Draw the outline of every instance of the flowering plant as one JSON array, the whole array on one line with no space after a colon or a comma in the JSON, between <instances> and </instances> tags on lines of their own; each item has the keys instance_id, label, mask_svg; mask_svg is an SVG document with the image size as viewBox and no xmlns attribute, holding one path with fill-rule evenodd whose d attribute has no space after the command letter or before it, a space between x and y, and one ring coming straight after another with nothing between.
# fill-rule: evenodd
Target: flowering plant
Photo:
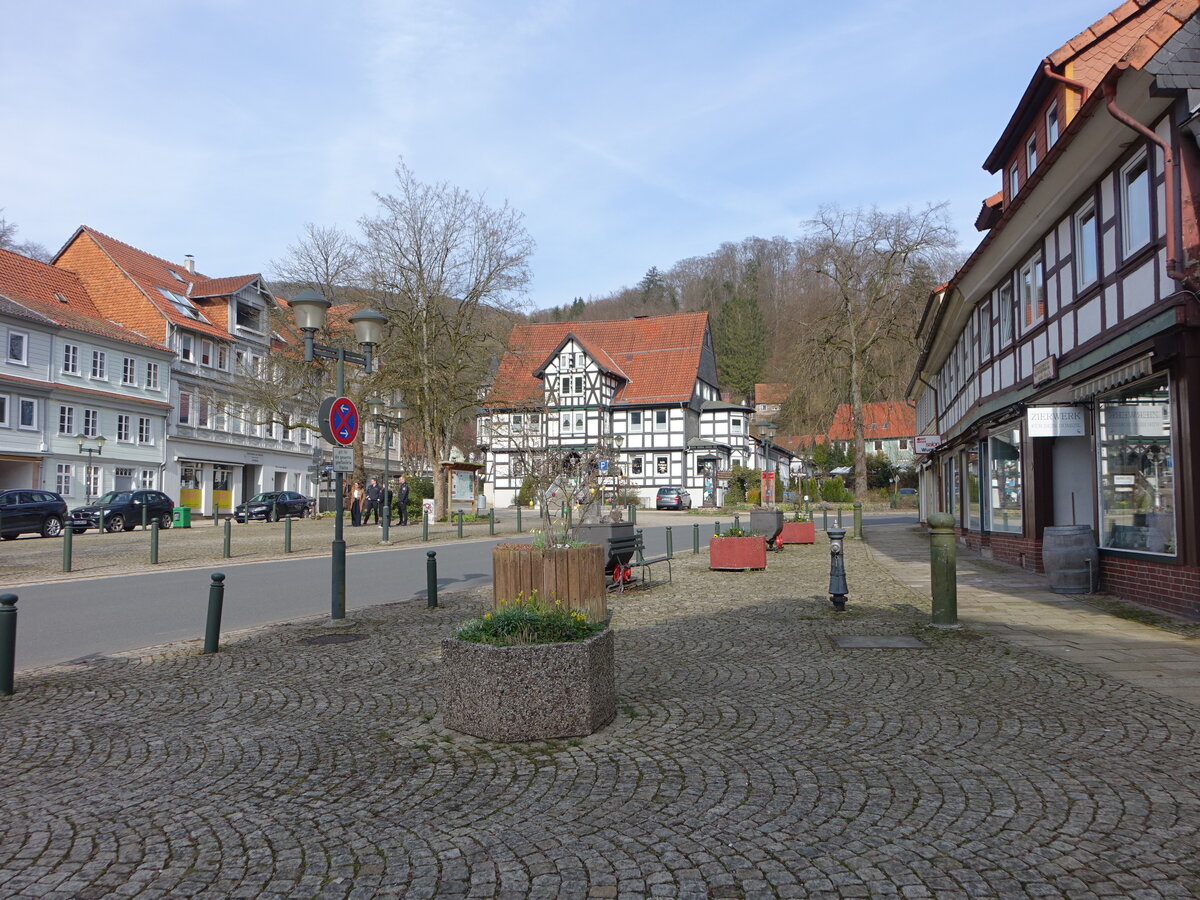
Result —
<instances>
[{"instance_id":1,"label":"flowering plant","mask_svg":"<svg viewBox=\"0 0 1200 900\"><path fill-rule=\"evenodd\" d=\"M605 626L603 622L591 622L581 611L564 608L558 600L552 606L541 602L535 590L528 598L522 595L479 618L470 620L461 627L456 635L459 640L503 646L573 642L582 641L602 631Z\"/></svg>"}]
</instances>

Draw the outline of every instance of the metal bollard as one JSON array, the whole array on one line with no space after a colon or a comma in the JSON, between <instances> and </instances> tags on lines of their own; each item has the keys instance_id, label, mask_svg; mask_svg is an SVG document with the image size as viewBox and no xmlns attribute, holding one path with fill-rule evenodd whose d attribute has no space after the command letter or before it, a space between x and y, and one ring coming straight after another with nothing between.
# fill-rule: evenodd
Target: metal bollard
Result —
<instances>
[{"instance_id":1,"label":"metal bollard","mask_svg":"<svg viewBox=\"0 0 1200 900\"><path fill-rule=\"evenodd\" d=\"M272 505L272 521L279 522L279 513L278 500L275 500Z\"/></svg>"},{"instance_id":2,"label":"metal bollard","mask_svg":"<svg viewBox=\"0 0 1200 900\"><path fill-rule=\"evenodd\" d=\"M427 511L423 511L422 516L422 541L427 542L429 539L429 516Z\"/></svg>"},{"instance_id":3,"label":"metal bollard","mask_svg":"<svg viewBox=\"0 0 1200 900\"><path fill-rule=\"evenodd\" d=\"M629 508L630 510L630 522L635 525L637 524L637 505L631 504Z\"/></svg>"},{"instance_id":4,"label":"metal bollard","mask_svg":"<svg viewBox=\"0 0 1200 900\"><path fill-rule=\"evenodd\" d=\"M828 508L824 506L822 510L823 514L823 530L827 532L829 529L829 521Z\"/></svg>"},{"instance_id":5,"label":"metal bollard","mask_svg":"<svg viewBox=\"0 0 1200 900\"><path fill-rule=\"evenodd\" d=\"M464 514L461 510L458 512L457 523L457 538L461 539L463 536L463 524Z\"/></svg>"},{"instance_id":6,"label":"metal bollard","mask_svg":"<svg viewBox=\"0 0 1200 900\"><path fill-rule=\"evenodd\" d=\"M436 608L438 604L437 591L437 570L436 551L431 550L427 552L427 608Z\"/></svg>"},{"instance_id":7,"label":"metal bollard","mask_svg":"<svg viewBox=\"0 0 1200 900\"><path fill-rule=\"evenodd\" d=\"M693 554L699 554L700 550L699 529L699 524L697 523L693 525Z\"/></svg>"},{"instance_id":8,"label":"metal bollard","mask_svg":"<svg viewBox=\"0 0 1200 900\"><path fill-rule=\"evenodd\" d=\"M740 530L741 528L740 515L735 514L734 519L733 530Z\"/></svg>"},{"instance_id":9,"label":"metal bollard","mask_svg":"<svg viewBox=\"0 0 1200 900\"><path fill-rule=\"evenodd\" d=\"M517 503L516 508L516 529L517 533L522 533L522 522L521 518L522 514L522 509L520 503Z\"/></svg>"},{"instance_id":10,"label":"metal bollard","mask_svg":"<svg viewBox=\"0 0 1200 900\"><path fill-rule=\"evenodd\" d=\"M716 520L714 527L714 536L721 536L721 524L719 520Z\"/></svg>"},{"instance_id":11,"label":"metal bollard","mask_svg":"<svg viewBox=\"0 0 1200 900\"><path fill-rule=\"evenodd\" d=\"M290 516L284 519L284 553L288 554L292 552L292 519Z\"/></svg>"},{"instance_id":12,"label":"metal bollard","mask_svg":"<svg viewBox=\"0 0 1200 900\"><path fill-rule=\"evenodd\" d=\"M853 505L853 515L854 539L862 540L862 503L856 500Z\"/></svg>"},{"instance_id":13,"label":"metal bollard","mask_svg":"<svg viewBox=\"0 0 1200 900\"><path fill-rule=\"evenodd\" d=\"M956 570L956 553L954 517L947 513L932 513L926 518L930 528L930 547L932 614L932 627L952 628L959 627L957 616Z\"/></svg>"},{"instance_id":14,"label":"metal bollard","mask_svg":"<svg viewBox=\"0 0 1200 900\"><path fill-rule=\"evenodd\" d=\"M637 528L635 532L637 540L637 562L640 563L644 560L643 545L644 547L643 530Z\"/></svg>"},{"instance_id":15,"label":"metal bollard","mask_svg":"<svg viewBox=\"0 0 1200 900\"><path fill-rule=\"evenodd\" d=\"M223 558L227 559L231 557L231 519L227 518L224 522L223 547Z\"/></svg>"},{"instance_id":16,"label":"metal bollard","mask_svg":"<svg viewBox=\"0 0 1200 900\"><path fill-rule=\"evenodd\" d=\"M842 508L839 506L836 513L836 527L839 529L843 529L842 514Z\"/></svg>"},{"instance_id":17,"label":"metal bollard","mask_svg":"<svg viewBox=\"0 0 1200 900\"><path fill-rule=\"evenodd\" d=\"M218 652L221 620L223 608L224 586L225 574L217 572L212 575L210 584L204 648L203 653L208 654Z\"/></svg>"},{"instance_id":18,"label":"metal bollard","mask_svg":"<svg viewBox=\"0 0 1200 900\"><path fill-rule=\"evenodd\" d=\"M213 523L215 528L220 522L220 507L218 503L214 503L213 512Z\"/></svg>"},{"instance_id":19,"label":"metal bollard","mask_svg":"<svg viewBox=\"0 0 1200 900\"><path fill-rule=\"evenodd\" d=\"M68 525L63 532L63 549L62 572L67 573L72 571L73 560L72 559L74 530Z\"/></svg>"},{"instance_id":20,"label":"metal bollard","mask_svg":"<svg viewBox=\"0 0 1200 900\"><path fill-rule=\"evenodd\" d=\"M16 604L19 598L14 594L2 594L0 598L0 696L7 696L13 694L17 617Z\"/></svg>"},{"instance_id":21,"label":"metal bollard","mask_svg":"<svg viewBox=\"0 0 1200 900\"><path fill-rule=\"evenodd\" d=\"M845 531L840 529L826 531L830 544L831 563L829 588L830 600L836 611L844 611L847 600L848 589L844 564L844 543Z\"/></svg>"},{"instance_id":22,"label":"metal bollard","mask_svg":"<svg viewBox=\"0 0 1200 900\"><path fill-rule=\"evenodd\" d=\"M489 510L489 535L495 535L495 511L493 506Z\"/></svg>"},{"instance_id":23,"label":"metal bollard","mask_svg":"<svg viewBox=\"0 0 1200 900\"><path fill-rule=\"evenodd\" d=\"M148 510L147 506L143 503L141 510L141 528L144 532L147 528L147 524Z\"/></svg>"},{"instance_id":24,"label":"metal bollard","mask_svg":"<svg viewBox=\"0 0 1200 900\"><path fill-rule=\"evenodd\" d=\"M159 525L157 520L150 525L149 561L151 565L157 565L159 561Z\"/></svg>"},{"instance_id":25,"label":"metal bollard","mask_svg":"<svg viewBox=\"0 0 1200 900\"><path fill-rule=\"evenodd\" d=\"M673 558L673 546L672 527L667 525L665 530L666 540L666 548L667 546L666 554L668 558Z\"/></svg>"}]
</instances>

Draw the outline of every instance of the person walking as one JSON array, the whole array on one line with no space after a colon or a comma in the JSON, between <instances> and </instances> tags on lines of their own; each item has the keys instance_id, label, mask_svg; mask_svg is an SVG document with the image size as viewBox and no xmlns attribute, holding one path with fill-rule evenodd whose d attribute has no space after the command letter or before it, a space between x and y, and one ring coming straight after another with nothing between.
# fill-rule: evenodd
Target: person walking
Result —
<instances>
[{"instance_id":1,"label":"person walking","mask_svg":"<svg viewBox=\"0 0 1200 900\"><path fill-rule=\"evenodd\" d=\"M377 527L382 528L382 509L384 492L376 477L371 477L366 490L366 513L363 524L369 524L373 513Z\"/></svg>"},{"instance_id":2,"label":"person walking","mask_svg":"<svg viewBox=\"0 0 1200 900\"><path fill-rule=\"evenodd\" d=\"M351 504L350 508L351 516L351 527L359 527L362 523L362 507L364 496L364 491L361 482L356 481L351 492Z\"/></svg>"},{"instance_id":3,"label":"person walking","mask_svg":"<svg viewBox=\"0 0 1200 900\"><path fill-rule=\"evenodd\" d=\"M398 525L405 526L409 525L408 518L409 486L407 482L406 477L402 474L399 478L397 494L398 506Z\"/></svg>"}]
</instances>

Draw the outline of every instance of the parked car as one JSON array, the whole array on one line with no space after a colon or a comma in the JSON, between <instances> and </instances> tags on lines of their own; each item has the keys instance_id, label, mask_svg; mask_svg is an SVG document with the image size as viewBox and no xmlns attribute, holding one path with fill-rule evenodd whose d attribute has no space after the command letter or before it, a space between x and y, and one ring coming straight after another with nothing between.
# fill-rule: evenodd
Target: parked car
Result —
<instances>
[{"instance_id":1,"label":"parked car","mask_svg":"<svg viewBox=\"0 0 1200 900\"><path fill-rule=\"evenodd\" d=\"M5 540L13 540L23 533L37 533L44 537L56 537L62 533L63 524L67 519L67 505L62 496L53 492L34 489L12 489L0 491L0 536Z\"/></svg>"},{"instance_id":2,"label":"parked car","mask_svg":"<svg viewBox=\"0 0 1200 900\"><path fill-rule=\"evenodd\" d=\"M897 493L902 496L915 496L918 494L918 490L913 488L900 488Z\"/></svg>"},{"instance_id":3,"label":"parked car","mask_svg":"<svg viewBox=\"0 0 1200 900\"><path fill-rule=\"evenodd\" d=\"M657 493L655 504L657 509L690 509L692 505L690 493L681 487L670 486L660 488Z\"/></svg>"},{"instance_id":4,"label":"parked car","mask_svg":"<svg viewBox=\"0 0 1200 900\"><path fill-rule=\"evenodd\" d=\"M160 528L171 528L175 503L164 492L148 489L129 491L110 491L86 506L78 507L71 512L70 525L74 533L79 534L90 528L99 528L102 514L104 530L111 532L129 531L142 523L144 509L147 524L157 522Z\"/></svg>"},{"instance_id":5,"label":"parked car","mask_svg":"<svg viewBox=\"0 0 1200 900\"><path fill-rule=\"evenodd\" d=\"M315 500L293 491L270 491L260 493L235 507L234 517L237 522L244 523L252 519L261 519L265 521L275 521L284 517L303 517L311 513Z\"/></svg>"}]
</instances>

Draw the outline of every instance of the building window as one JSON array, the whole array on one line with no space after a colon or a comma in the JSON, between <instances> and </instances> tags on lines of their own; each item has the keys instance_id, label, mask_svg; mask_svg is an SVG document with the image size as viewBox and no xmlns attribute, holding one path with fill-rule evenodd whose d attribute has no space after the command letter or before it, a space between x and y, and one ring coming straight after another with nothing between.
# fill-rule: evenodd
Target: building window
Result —
<instances>
[{"instance_id":1,"label":"building window","mask_svg":"<svg viewBox=\"0 0 1200 900\"><path fill-rule=\"evenodd\" d=\"M1075 215L1074 234L1076 254L1076 288L1080 291L1097 280L1098 275L1098 240L1097 217L1094 203L1090 202Z\"/></svg>"},{"instance_id":2,"label":"building window","mask_svg":"<svg viewBox=\"0 0 1200 900\"><path fill-rule=\"evenodd\" d=\"M908 439L901 438L899 441L899 450L904 451L908 450Z\"/></svg>"},{"instance_id":3,"label":"building window","mask_svg":"<svg viewBox=\"0 0 1200 900\"><path fill-rule=\"evenodd\" d=\"M228 348L223 344L218 344L216 350L216 368L223 371L227 370L228 364Z\"/></svg>"},{"instance_id":4,"label":"building window","mask_svg":"<svg viewBox=\"0 0 1200 900\"><path fill-rule=\"evenodd\" d=\"M82 434L87 437L93 437L97 436L99 432L98 423L98 411L94 409L84 409L83 414L83 423Z\"/></svg>"},{"instance_id":5,"label":"building window","mask_svg":"<svg viewBox=\"0 0 1200 900\"><path fill-rule=\"evenodd\" d=\"M666 431L668 424L668 414L667 410L655 410L654 415L654 431Z\"/></svg>"},{"instance_id":6,"label":"building window","mask_svg":"<svg viewBox=\"0 0 1200 900\"><path fill-rule=\"evenodd\" d=\"M87 496L96 497L100 496L101 492L100 475L101 470L99 466L89 465L85 467L85 488Z\"/></svg>"},{"instance_id":7,"label":"building window","mask_svg":"<svg viewBox=\"0 0 1200 900\"><path fill-rule=\"evenodd\" d=\"M9 416L10 396L0 394L0 427L10 427Z\"/></svg>"},{"instance_id":8,"label":"building window","mask_svg":"<svg viewBox=\"0 0 1200 900\"><path fill-rule=\"evenodd\" d=\"M151 427L151 419L146 417L139 417L138 444L153 445L154 442Z\"/></svg>"},{"instance_id":9,"label":"building window","mask_svg":"<svg viewBox=\"0 0 1200 900\"><path fill-rule=\"evenodd\" d=\"M634 456L631 460L630 466L631 470L631 474L639 476L643 475L643 457L639 456Z\"/></svg>"},{"instance_id":10,"label":"building window","mask_svg":"<svg viewBox=\"0 0 1200 900\"><path fill-rule=\"evenodd\" d=\"M743 419L739 417L734 417L730 419L731 433L734 434L741 434L743 426Z\"/></svg>"},{"instance_id":11,"label":"building window","mask_svg":"<svg viewBox=\"0 0 1200 900\"><path fill-rule=\"evenodd\" d=\"M979 319L980 359L986 359L991 356L992 346L991 309L990 301L985 300L981 305L978 312Z\"/></svg>"},{"instance_id":12,"label":"building window","mask_svg":"<svg viewBox=\"0 0 1200 900\"><path fill-rule=\"evenodd\" d=\"M874 442L874 452L879 453L883 452L883 442L878 440Z\"/></svg>"},{"instance_id":13,"label":"building window","mask_svg":"<svg viewBox=\"0 0 1200 900\"><path fill-rule=\"evenodd\" d=\"M1047 150L1057 142L1059 135L1059 119L1057 102L1051 105L1046 114Z\"/></svg>"},{"instance_id":14,"label":"building window","mask_svg":"<svg viewBox=\"0 0 1200 900\"><path fill-rule=\"evenodd\" d=\"M629 420L630 430L635 430L640 431L642 428L642 415L641 411L631 411Z\"/></svg>"},{"instance_id":15,"label":"building window","mask_svg":"<svg viewBox=\"0 0 1200 900\"><path fill-rule=\"evenodd\" d=\"M64 344L63 361L62 371L66 374L79 374L79 365L78 361L79 349L77 345L71 344Z\"/></svg>"},{"instance_id":16,"label":"building window","mask_svg":"<svg viewBox=\"0 0 1200 900\"><path fill-rule=\"evenodd\" d=\"M141 470L140 476L141 486L142 489L157 489L157 470L149 468Z\"/></svg>"},{"instance_id":17,"label":"building window","mask_svg":"<svg viewBox=\"0 0 1200 900\"><path fill-rule=\"evenodd\" d=\"M199 398L196 403L196 423L197 427L209 428L210 420L210 406L208 400L203 398Z\"/></svg>"},{"instance_id":18,"label":"building window","mask_svg":"<svg viewBox=\"0 0 1200 900\"><path fill-rule=\"evenodd\" d=\"M656 474L664 475L669 473L669 456L656 456Z\"/></svg>"},{"instance_id":19,"label":"building window","mask_svg":"<svg viewBox=\"0 0 1200 900\"><path fill-rule=\"evenodd\" d=\"M73 407L67 406L60 406L59 417L59 434L71 436L75 434L74 423L74 411Z\"/></svg>"},{"instance_id":20,"label":"building window","mask_svg":"<svg viewBox=\"0 0 1200 900\"><path fill-rule=\"evenodd\" d=\"M967 523L969 528L974 531L980 531L982 524L981 512L980 457L979 448L977 444L966 452L966 473L967 483L966 487ZM902 446L907 443L902 440Z\"/></svg>"},{"instance_id":21,"label":"building window","mask_svg":"<svg viewBox=\"0 0 1200 900\"><path fill-rule=\"evenodd\" d=\"M8 362L21 365L27 365L28 341L27 333L11 330L8 333L7 356Z\"/></svg>"},{"instance_id":22,"label":"building window","mask_svg":"<svg viewBox=\"0 0 1200 900\"><path fill-rule=\"evenodd\" d=\"M146 365L146 372L145 387L149 390L159 390L159 367L157 363L148 362Z\"/></svg>"},{"instance_id":23,"label":"building window","mask_svg":"<svg viewBox=\"0 0 1200 900\"><path fill-rule=\"evenodd\" d=\"M584 378L581 376L576 376L574 380L574 393L581 396L584 392Z\"/></svg>"},{"instance_id":24,"label":"building window","mask_svg":"<svg viewBox=\"0 0 1200 900\"><path fill-rule=\"evenodd\" d=\"M1013 428L989 436L987 443L989 487L988 508L989 531L1021 534L1023 530L1022 507L1021 450L1021 428Z\"/></svg>"},{"instance_id":25,"label":"building window","mask_svg":"<svg viewBox=\"0 0 1200 900\"><path fill-rule=\"evenodd\" d=\"M211 367L212 363L214 346L212 341L207 339L200 340L200 361L202 365Z\"/></svg>"},{"instance_id":26,"label":"building window","mask_svg":"<svg viewBox=\"0 0 1200 900\"><path fill-rule=\"evenodd\" d=\"M571 377L561 377L561 394L564 396L571 394Z\"/></svg>"},{"instance_id":27,"label":"building window","mask_svg":"<svg viewBox=\"0 0 1200 900\"><path fill-rule=\"evenodd\" d=\"M106 352L98 350L93 350L92 354L91 371L91 378L103 380L107 379L106 358Z\"/></svg>"},{"instance_id":28,"label":"building window","mask_svg":"<svg viewBox=\"0 0 1200 900\"><path fill-rule=\"evenodd\" d=\"M193 347L194 341L193 336L187 333L181 333L179 342L180 350L180 356L183 361L193 361L194 357Z\"/></svg>"},{"instance_id":29,"label":"building window","mask_svg":"<svg viewBox=\"0 0 1200 900\"><path fill-rule=\"evenodd\" d=\"M1038 163L1036 135L1030 137L1026 145L1026 171L1030 176L1035 171Z\"/></svg>"},{"instance_id":30,"label":"building window","mask_svg":"<svg viewBox=\"0 0 1200 900\"><path fill-rule=\"evenodd\" d=\"M1150 238L1150 184L1148 158L1144 153L1122 169L1121 183L1122 187L1124 248L1127 256L1147 243Z\"/></svg>"},{"instance_id":31,"label":"building window","mask_svg":"<svg viewBox=\"0 0 1200 900\"><path fill-rule=\"evenodd\" d=\"M1101 545L1108 548L1172 555L1176 553L1176 533L1171 411L1168 380L1164 377L1129 387L1116 394L1101 398L1098 404L1098 441L1101 487Z\"/></svg>"},{"instance_id":32,"label":"building window","mask_svg":"<svg viewBox=\"0 0 1200 900\"><path fill-rule=\"evenodd\" d=\"M262 332L262 311L253 304L240 301L238 301L236 308L236 323L238 327L249 329L258 332Z\"/></svg>"},{"instance_id":33,"label":"building window","mask_svg":"<svg viewBox=\"0 0 1200 900\"><path fill-rule=\"evenodd\" d=\"M997 311L999 323L999 332L998 347L1003 348L1012 341L1013 291L1011 281L1006 281L999 289L997 295Z\"/></svg>"},{"instance_id":34,"label":"building window","mask_svg":"<svg viewBox=\"0 0 1200 900\"><path fill-rule=\"evenodd\" d=\"M122 442L130 442L130 415L126 414L118 414L117 418L116 439Z\"/></svg>"},{"instance_id":35,"label":"building window","mask_svg":"<svg viewBox=\"0 0 1200 900\"><path fill-rule=\"evenodd\" d=\"M73 464L57 464L56 475L56 492L61 495L68 496L72 494Z\"/></svg>"},{"instance_id":36,"label":"building window","mask_svg":"<svg viewBox=\"0 0 1200 900\"><path fill-rule=\"evenodd\" d=\"M1018 165L1014 163L1009 171L1009 178L1010 198L1016 196L1020 188L1019 169Z\"/></svg>"},{"instance_id":37,"label":"building window","mask_svg":"<svg viewBox=\"0 0 1200 900\"><path fill-rule=\"evenodd\" d=\"M178 411L178 422L181 424L189 424L190 420L191 402L191 394L186 392L180 392L179 396Z\"/></svg>"},{"instance_id":38,"label":"building window","mask_svg":"<svg viewBox=\"0 0 1200 900\"><path fill-rule=\"evenodd\" d=\"M1041 255L1037 254L1022 266L1019 275L1023 328L1027 329L1045 317L1045 295L1044 272Z\"/></svg>"},{"instance_id":39,"label":"building window","mask_svg":"<svg viewBox=\"0 0 1200 900\"><path fill-rule=\"evenodd\" d=\"M136 380L137 364L135 359L128 357L124 357L122 368L122 385L136 385Z\"/></svg>"},{"instance_id":40,"label":"building window","mask_svg":"<svg viewBox=\"0 0 1200 900\"><path fill-rule=\"evenodd\" d=\"M134 489L134 472L133 468L119 467L114 468L114 478L113 489L119 491L125 491Z\"/></svg>"},{"instance_id":41,"label":"building window","mask_svg":"<svg viewBox=\"0 0 1200 900\"><path fill-rule=\"evenodd\" d=\"M18 403L18 428L28 430L36 430L38 427L36 401L30 398L19 398Z\"/></svg>"}]
</instances>

